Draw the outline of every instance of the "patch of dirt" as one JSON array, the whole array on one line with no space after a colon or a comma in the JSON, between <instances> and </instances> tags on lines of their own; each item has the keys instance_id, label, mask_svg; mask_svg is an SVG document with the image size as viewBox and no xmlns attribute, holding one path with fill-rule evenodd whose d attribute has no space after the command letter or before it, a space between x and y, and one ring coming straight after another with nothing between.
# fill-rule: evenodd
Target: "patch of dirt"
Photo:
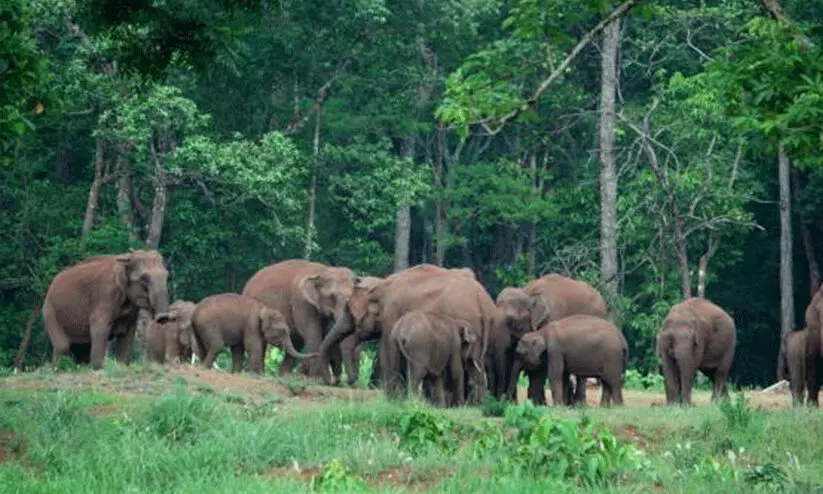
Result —
<instances>
[{"instance_id":1,"label":"patch of dirt","mask_svg":"<svg viewBox=\"0 0 823 494\"><path fill-rule=\"evenodd\" d=\"M623 427L613 428L613 431L618 438L632 442L642 449L647 449L649 443L649 439L633 425L627 425Z\"/></svg>"},{"instance_id":2,"label":"patch of dirt","mask_svg":"<svg viewBox=\"0 0 823 494\"><path fill-rule=\"evenodd\" d=\"M109 417L117 414L120 409L117 404L110 404L106 405L102 405L90 407L86 411L87 414L93 417Z\"/></svg>"},{"instance_id":3,"label":"patch of dirt","mask_svg":"<svg viewBox=\"0 0 823 494\"><path fill-rule=\"evenodd\" d=\"M3 429L5 430L0 430L0 465L8 461L12 461L25 453L25 447L21 440L20 442L11 431Z\"/></svg>"},{"instance_id":4,"label":"patch of dirt","mask_svg":"<svg viewBox=\"0 0 823 494\"><path fill-rule=\"evenodd\" d=\"M399 488L412 492L428 492L454 473L447 470L436 470L416 473L407 466L394 466L381 471L374 475L367 475L364 480L368 487L379 490L381 488ZM263 477L286 478L309 483L316 476L322 473L322 467L298 468L291 466L281 466L262 474Z\"/></svg>"}]
</instances>

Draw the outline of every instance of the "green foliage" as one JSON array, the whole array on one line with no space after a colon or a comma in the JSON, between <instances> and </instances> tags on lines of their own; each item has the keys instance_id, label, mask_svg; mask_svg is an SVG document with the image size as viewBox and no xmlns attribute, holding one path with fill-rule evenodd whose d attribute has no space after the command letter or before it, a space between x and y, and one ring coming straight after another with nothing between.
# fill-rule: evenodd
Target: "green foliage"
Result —
<instances>
[{"instance_id":1,"label":"green foliage","mask_svg":"<svg viewBox=\"0 0 823 494\"><path fill-rule=\"evenodd\" d=\"M7 165L12 161L14 148L25 134L35 129L34 122L38 115L45 111L46 99L44 89L49 76L45 55L37 45L32 24L32 10L27 0L9 0L0 5L0 160L0 164Z\"/></svg>"},{"instance_id":2,"label":"green foliage","mask_svg":"<svg viewBox=\"0 0 823 494\"><path fill-rule=\"evenodd\" d=\"M630 389L664 391L665 389L665 381L662 375L656 372L651 372L647 374L642 373L636 369L630 368L626 370L623 380L623 389Z\"/></svg>"},{"instance_id":3,"label":"green foliage","mask_svg":"<svg viewBox=\"0 0 823 494\"><path fill-rule=\"evenodd\" d=\"M217 416L217 411L212 400L200 396L187 394L184 388L178 388L174 395L166 395L151 404L147 412L144 425L146 432L155 436L173 443L192 443Z\"/></svg>"},{"instance_id":4,"label":"green foliage","mask_svg":"<svg viewBox=\"0 0 823 494\"><path fill-rule=\"evenodd\" d=\"M621 443L608 429L596 425L585 416L579 421L571 421L559 420L548 414L542 414L534 421L524 422L526 415L521 418L521 424L517 443L513 447L513 454L504 460L503 469L537 477L545 476L572 480L586 486L596 486L615 481L619 472L640 467L641 462L633 445Z\"/></svg>"},{"instance_id":5,"label":"green foliage","mask_svg":"<svg viewBox=\"0 0 823 494\"><path fill-rule=\"evenodd\" d=\"M401 418L399 434L401 446L415 456L428 452L432 447L449 453L455 449L455 443L453 425L449 419L442 415L433 411L425 409L416 409L406 414Z\"/></svg>"},{"instance_id":6,"label":"green foliage","mask_svg":"<svg viewBox=\"0 0 823 494\"><path fill-rule=\"evenodd\" d=\"M365 485L363 481L339 459L335 458L325 466L319 474L312 477L310 485L311 492L339 492L343 490L347 492L365 490Z\"/></svg>"},{"instance_id":7,"label":"green foliage","mask_svg":"<svg viewBox=\"0 0 823 494\"><path fill-rule=\"evenodd\" d=\"M506 396L499 398L487 394L480 408L483 416L488 417L500 417L504 416L507 409L511 404Z\"/></svg>"}]
</instances>

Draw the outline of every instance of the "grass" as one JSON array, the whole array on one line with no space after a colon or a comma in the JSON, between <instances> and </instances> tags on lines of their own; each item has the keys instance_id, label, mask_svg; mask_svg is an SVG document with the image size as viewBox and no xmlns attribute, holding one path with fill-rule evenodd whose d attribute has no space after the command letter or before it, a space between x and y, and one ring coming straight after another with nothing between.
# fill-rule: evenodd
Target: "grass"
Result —
<instances>
[{"instance_id":1,"label":"grass","mask_svg":"<svg viewBox=\"0 0 823 494\"><path fill-rule=\"evenodd\" d=\"M436 410L419 403L389 403L378 393L355 397L310 384L299 394L290 393L283 381L270 377L235 376L229 383L225 374L209 371L165 371L153 366L120 366L108 361L102 371L77 370L57 374L44 370L0 379L0 485L3 493L24 492L168 492L172 493L273 492L543 492L548 489L558 492L811 492L823 490L823 424L818 410L753 407L739 393L726 403L685 408L655 406L573 410L522 406L504 408L501 417L484 417L479 408Z\"/></svg>"}]
</instances>

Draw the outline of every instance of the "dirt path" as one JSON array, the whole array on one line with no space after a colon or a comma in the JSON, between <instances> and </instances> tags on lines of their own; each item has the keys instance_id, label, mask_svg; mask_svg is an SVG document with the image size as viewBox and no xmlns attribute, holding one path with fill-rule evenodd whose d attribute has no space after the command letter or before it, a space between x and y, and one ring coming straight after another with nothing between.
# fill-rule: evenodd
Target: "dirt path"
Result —
<instances>
[{"instance_id":1,"label":"dirt path","mask_svg":"<svg viewBox=\"0 0 823 494\"><path fill-rule=\"evenodd\" d=\"M318 405L341 400L367 401L378 395L381 391L324 386L298 378L281 379L270 377L254 377L247 374L234 374L195 367L184 366L176 368L164 369L159 367L143 369L139 371L128 369L117 372L100 371L47 374L27 373L0 379L0 387L23 390L57 391L62 390L87 389L127 396L156 396L172 390L183 382L189 389L237 396L249 401L268 399L275 395L285 398L297 398L302 406L315 401ZM791 406L791 395L785 390L779 389L770 391L750 391L745 394L752 406L771 409ZM624 407L653 407L665 405L665 397L662 392L624 390ZM601 391L598 385L589 385L587 393L587 404L593 408L599 405ZM693 396L694 405L704 405L710 403L710 393L706 391L696 391ZM520 388L517 393L520 403L526 399L526 389Z\"/></svg>"}]
</instances>

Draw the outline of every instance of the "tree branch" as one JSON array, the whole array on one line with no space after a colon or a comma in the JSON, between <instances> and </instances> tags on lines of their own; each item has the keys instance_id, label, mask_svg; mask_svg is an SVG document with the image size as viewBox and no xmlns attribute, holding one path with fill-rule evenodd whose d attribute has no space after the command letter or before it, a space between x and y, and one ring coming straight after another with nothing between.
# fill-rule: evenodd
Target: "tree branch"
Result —
<instances>
[{"instance_id":1,"label":"tree branch","mask_svg":"<svg viewBox=\"0 0 823 494\"><path fill-rule=\"evenodd\" d=\"M630 10L644 0L626 0L605 18L600 21L594 28L585 34L566 57L534 91L532 96L515 109L500 118L493 117L480 120L469 124L481 124L489 134L496 134L500 132L507 122L517 117L535 106L540 98L556 80L561 77L569 66L586 47L609 25L627 14ZM488 124L494 122L498 125L495 129L489 128Z\"/></svg>"},{"instance_id":2,"label":"tree branch","mask_svg":"<svg viewBox=\"0 0 823 494\"><path fill-rule=\"evenodd\" d=\"M301 130L309 120L313 117L326 101L330 94L332 85L339 79L342 74L350 64L354 56L354 52L352 55L345 59L335 70L330 78L318 89L317 94L308 112L301 116L297 111L293 116L290 122L283 133L286 135L294 134Z\"/></svg>"}]
</instances>

